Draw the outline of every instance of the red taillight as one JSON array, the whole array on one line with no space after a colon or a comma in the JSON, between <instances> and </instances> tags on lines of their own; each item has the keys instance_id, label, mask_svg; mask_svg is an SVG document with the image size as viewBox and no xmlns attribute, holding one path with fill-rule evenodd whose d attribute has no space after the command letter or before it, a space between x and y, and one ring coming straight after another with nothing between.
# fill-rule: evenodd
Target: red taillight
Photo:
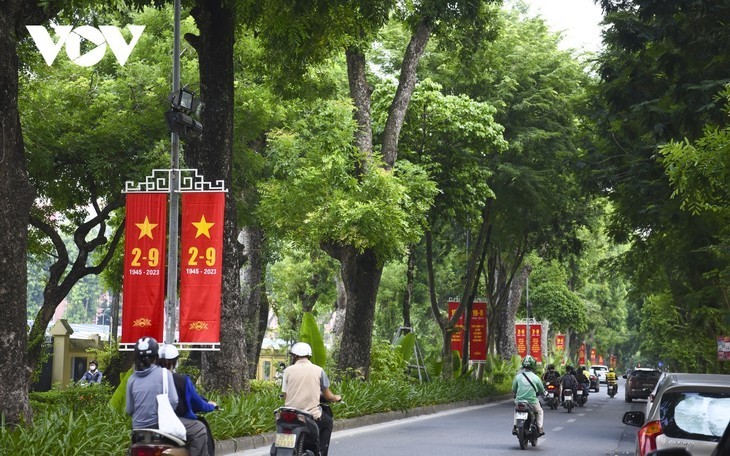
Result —
<instances>
[{"instance_id":1,"label":"red taillight","mask_svg":"<svg viewBox=\"0 0 730 456\"><path fill-rule=\"evenodd\" d=\"M548 390L554 390L555 388L555 386L551 384L552 385L548 385Z\"/></svg>"},{"instance_id":2,"label":"red taillight","mask_svg":"<svg viewBox=\"0 0 730 456\"><path fill-rule=\"evenodd\" d=\"M528 408L526 403L521 402L516 405L516 410L522 412L528 411Z\"/></svg>"},{"instance_id":3,"label":"red taillight","mask_svg":"<svg viewBox=\"0 0 730 456\"><path fill-rule=\"evenodd\" d=\"M281 412L280 413L279 418L286 422L293 422L298 420L298 416L297 413L289 411L283 411Z\"/></svg>"},{"instance_id":4,"label":"red taillight","mask_svg":"<svg viewBox=\"0 0 730 456\"><path fill-rule=\"evenodd\" d=\"M656 438L663 433L660 422L658 421L652 421L645 424L638 432L638 445L641 456L644 456L650 452L657 449L656 442Z\"/></svg>"},{"instance_id":5,"label":"red taillight","mask_svg":"<svg viewBox=\"0 0 730 456\"><path fill-rule=\"evenodd\" d=\"M130 450L130 456L161 456L167 448L158 446L150 446L147 445L143 446L133 446Z\"/></svg>"}]
</instances>

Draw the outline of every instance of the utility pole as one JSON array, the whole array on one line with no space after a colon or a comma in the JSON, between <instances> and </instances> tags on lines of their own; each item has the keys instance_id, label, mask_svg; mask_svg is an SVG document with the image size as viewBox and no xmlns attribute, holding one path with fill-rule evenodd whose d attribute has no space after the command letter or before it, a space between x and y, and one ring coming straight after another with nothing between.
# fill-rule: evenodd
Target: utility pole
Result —
<instances>
[{"instance_id":1,"label":"utility pole","mask_svg":"<svg viewBox=\"0 0 730 456\"><path fill-rule=\"evenodd\" d=\"M168 241L168 254L166 320L165 343L171 344L175 342L177 296L178 262L179 198L180 198L178 176L179 178L179 134L175 131L171 132L171 167L169 175L170 183L170 195ZM174 0L174 28L172 90L173 96L179 96L180 86L180 16L181 7L180 0Z\"/></svg>"}]
</instances>

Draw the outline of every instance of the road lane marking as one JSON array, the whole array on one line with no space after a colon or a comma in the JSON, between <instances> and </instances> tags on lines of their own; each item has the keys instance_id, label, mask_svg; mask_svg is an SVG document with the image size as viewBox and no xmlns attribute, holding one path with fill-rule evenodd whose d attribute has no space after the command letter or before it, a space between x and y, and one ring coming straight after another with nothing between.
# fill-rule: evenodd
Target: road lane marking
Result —
<instances>
[{"instance_id":1,"label":"road lane marking","mask_svg":"<svg viewBox=\"0 0 730 456\"><path fill-rule=\"evenodd\" d=\"M560 426L562 427L557 427L552 429L552 431L555 431L556 432L564 429L564 427Z\"/></svg>"},{"instance_id":2,"label":"road lane marking","mask_svg":"<svg viewBox=\"0 0 730 456\"><path fill-rule=\"evenodd\" d=\"M577 420L574 418L572 419L568 419L567 422L570 423L574 422Z\"/></svg>"}]
</instances>

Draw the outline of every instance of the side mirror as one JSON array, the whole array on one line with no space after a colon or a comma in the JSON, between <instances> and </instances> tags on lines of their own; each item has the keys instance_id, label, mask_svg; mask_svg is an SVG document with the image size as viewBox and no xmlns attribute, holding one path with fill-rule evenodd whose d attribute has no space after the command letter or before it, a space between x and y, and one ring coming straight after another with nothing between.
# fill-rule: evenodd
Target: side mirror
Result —
<instances>
[{"instance_id":1,"label":"side mirror","mask_svg":"<svg viewBox=\"0 0 730 456\"><path fill-rule=\"evenodd\" d=\"M669 448L665 449L657 450L651 452L646 455L648 456L691 456L691 453L685 448Z\"/></svg>"},{"instance_id":2,"label":"side mirror","mask_svg":"<svg viewBox=\"0 0 730 456\"><path fill-rule=\"evenodd\" d=\"M624 424L637 427L641 427L643 425L645 418L644 412L640 411L628 411L623 415L622 422Z\"/></svg>"}]
</instances>

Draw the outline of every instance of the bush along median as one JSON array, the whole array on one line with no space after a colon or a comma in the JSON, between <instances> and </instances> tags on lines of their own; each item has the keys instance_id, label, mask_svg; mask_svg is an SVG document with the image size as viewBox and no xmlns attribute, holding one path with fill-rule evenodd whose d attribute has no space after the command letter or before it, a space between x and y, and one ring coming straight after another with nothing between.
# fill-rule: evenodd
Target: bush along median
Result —
<instances>
[{"instance_id":1,"label":"bush along median","mask_svg":"<svg viewBox=\"0 0 730 456\"><path fill-rule=\"evenodd\" d=\"M31 394L34 416L33 423L16 429L0 427L0 447L8 454L52 454L62 456L75 454L124 455L129 444L131 421L126 415L110 408L108 402L111 396L111 389L103 387L94 389L74 387L66 390ZM381 379L373 381L348 380L334 383L333 390L343 395L344 402L337 406L337 418L351 418L391 411L407 411L419 407L447 403L481 399L505 394L510 390L507 383L495 384L469 379L446 381L437 380L421 384L406 381ZM223 409L206 415L216 440L224 440L275 431L273 410L282 405L278 387L274 382L255 382L251 384L252 393L235 395L208 394L209 399L216 401Z\"/></svg>"}]
</instances>

